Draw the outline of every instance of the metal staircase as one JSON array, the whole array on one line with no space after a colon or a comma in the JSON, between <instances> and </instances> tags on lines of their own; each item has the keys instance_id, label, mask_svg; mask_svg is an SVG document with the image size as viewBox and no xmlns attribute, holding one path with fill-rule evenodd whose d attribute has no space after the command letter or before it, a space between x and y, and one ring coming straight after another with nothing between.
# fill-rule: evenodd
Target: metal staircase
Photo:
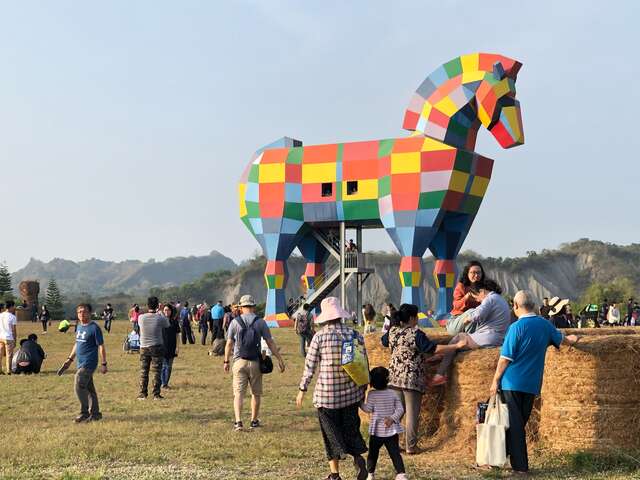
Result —
<instances>
[{"instance_id":1,"label":"metal staircase","mask_svg":"<svg viewBox=\"0 0 640 480\"><path fill-rule=\"evenodd\" d=\"M342 282L342 291L341 295L343 299L346 286L353 276L357 282L357 302L359 311L362 302L361 295L362 285L375 270L368 266L367 255L359 252L342 252L342 257L340 251L344 244L344 238L340 241L329 235L324 230L313 230L313 235L329 252L338 262L316 278L314 282L317 286L311 295L307 298L301 298L288 307L288 311L290 318L299 311L306 302L313 309L317 308L324 299ZM360 317L360 311L355 312Z\"/></svg>"}]
</instances>

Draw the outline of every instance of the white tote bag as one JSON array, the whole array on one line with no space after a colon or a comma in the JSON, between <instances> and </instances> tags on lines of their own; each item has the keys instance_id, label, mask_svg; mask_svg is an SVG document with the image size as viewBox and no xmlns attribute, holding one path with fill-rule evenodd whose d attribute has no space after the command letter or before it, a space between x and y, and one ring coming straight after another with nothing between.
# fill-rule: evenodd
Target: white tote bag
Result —
<instances>
[{"instance_id":1,"label":"white tote bag","mask_svg":"<svg viewBox=\"0 0 640 480\"><path fill-rule=\"evenodd\" d=\"M509 420L508 407L501 399L499 394L490 398L485 417L485 424L494 425L502 425L505 429L509 429Z\"/></svg>"},{"instance_id":2,"label":"white tote bag","mask_svg":"<svg viewBox=\"0 0 640 480\"><path fill-rule=\"evenodd\" d=\"M492 397L489 402L485 418L485 423L476 425L477 435L476 464L481 465L487 465L501 467L506 463L506 428L508 428L508 413L507 406L500 401L499 397Z\"/></svg>"}]
</instances>

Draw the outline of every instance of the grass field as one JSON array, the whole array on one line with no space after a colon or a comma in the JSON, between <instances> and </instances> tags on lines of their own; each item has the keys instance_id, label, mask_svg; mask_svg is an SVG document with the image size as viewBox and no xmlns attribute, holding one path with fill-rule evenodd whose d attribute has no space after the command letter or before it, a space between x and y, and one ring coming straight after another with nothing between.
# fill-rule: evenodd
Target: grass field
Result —
<instances>
[{"instance_id":1,"label":"grass field","mask_svg":"<svg viewBox=\"0 0 640 480\"><path fill-rule=\"evenodd\" d=\"M297 351L297 337L290 329L274 330L276 341L282 346L288 370L283 374L275 372L265 378L265 394L261 416L264 427L256 431L235 433L232 429L232 397L230 376L222 372L222 358L208 356L206 347L199 345L182 346L174 365L171 390L165 392L165 401L137 401L138 356L123 354L122 343L128 324L115 321L112 333L106 336L109 371L105 376L96 372L95 379L104 417L101 422L77 425L72 422L79 409L73 389L73 368L60 378L54 373L67 356L74 342L73 330L64 335L53 330L39 339L48 354L40 376L0 376L0 423L2 443L0 450L0 478L122 479L302 479L325 478L327 470L317 419L308 394L306 406L300 411L294 407L303 362ZM564 457L532 456L536 478L578 478L609 479L640 478L640 464L630 456L591 457L587 453ZM481 473L453 457L445 464L431 460L428 453L405 459L410 478L439 479L508 477L508 472ZM390 462L383 452L377 478L394 478ZM17 327L20 339L33 331L39 334L38 324L22 324ZM343 478L353 478L353 469L348 461L343 463Z\"/></svg>"}]
</instances>

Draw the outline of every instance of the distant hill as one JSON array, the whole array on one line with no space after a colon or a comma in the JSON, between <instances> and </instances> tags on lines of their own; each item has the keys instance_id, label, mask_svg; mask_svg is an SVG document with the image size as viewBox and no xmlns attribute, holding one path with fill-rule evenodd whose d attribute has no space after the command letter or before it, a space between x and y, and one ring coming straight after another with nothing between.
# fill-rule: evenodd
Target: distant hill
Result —
<instances>
[{"instance_id":1,"label":"distant hill","mask_svg":"<svg viewBox=\"0 0 640 480\"><path fill-rule=\"evenodd\" d=\"M491 258L469 251L463 252L458 258L459 271L470 259L477 259L482 262L488 275L498 281L508 295L513 295L518 289L528 289L539 299L545 296L558 296L577 300L592 283L607 283L620 278L628 278L637 286L640 282L640 244L620 246L603 242L582 239L575 242L562 245L559 249L528 252L527 256L515 258ZM241 294L250 293L260 302L264 302L266 292L263 275L265 260L262 256L243 262L234 272L214 275L206 275L197 281L188 283L176 288L154 291L161 296L182 298L194 301L222 299L229 303L237 300ZM399 255L385 252L372 252L370 256L370 263L377 272L364 283L363 299L378 308L387 300L397 304L401 295L401 288L398 276ZM299 278L304 273L305 263L301 257L293 257L288 261L289 277L286 293L287 298L296 297L302 293ZM433 269L433 257L424 257L425 273L423 282L428 306L436 303L436 293L431 273ZM356 298L348 290L348 298Z\"/></svg>"},{"instance_id":2,"label":"distant hill","mask_svg":"<svg viewBox=\"0 0 640 480\"><path fill-rule=\"evenodd\" d=\"M14 289L23 280L39 280L43 293L50 278L54 276L65 297L83 292L96 296L102 296L120 293L135 295L147 294L152 287L168 288L198 279L206 273L225 270L232 271L237 267L234 261L216 251L212 251L209 255L203 256L175 257L159 262L152 260L145 262L134 260L115 262L93 259L77 262L56 258L47 263L32 258L26 266L12 274Z\"/></svg>"}]
</instances>

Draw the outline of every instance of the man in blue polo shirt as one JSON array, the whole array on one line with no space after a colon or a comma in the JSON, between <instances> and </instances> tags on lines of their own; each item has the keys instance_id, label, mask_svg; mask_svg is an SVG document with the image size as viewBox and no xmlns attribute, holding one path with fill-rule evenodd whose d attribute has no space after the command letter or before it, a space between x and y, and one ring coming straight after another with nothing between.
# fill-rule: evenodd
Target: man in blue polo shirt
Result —
<instances>
[{"instance_id":1,"label":"man in blue polo shirt","mask_svg":"<svg viewBox=\"0 0 640 480\"><path fill-rule=\"evenodd\" d=\"M514 297L513 308L518 320L510 326L505 337L496 371L491 388L491 395L495 395L500 390L509 410L509 428L506 434L507 454L510 455L511 466L516 473L528 473L528 461L525 428L531 412L535 398L541 391L547 346L553 345L558 349L562 343L572 345L578 341L578 337L574 335L565 336L547 320L535 314L535 303L531 294L526 291L520 291Z\"/></svg>"},{"instance_id":2,"label":"man in blue polo shirt","mask_svg":"<svg viewBox=\"0 0 640 480\"><path fill-rule=\"evenodd\" d=\"M223 327L223 320L225 313L225 311L222 300L219 300L218 303L211 308L211 320L210 329L212 333L212 344L215 340L214 330L217 331Z\"/></svg>"},{"instance_id":3,"label":"man in blue polo shirt","mask_svg":"<svg viewBox=\"0 0 640 480\"><path fill-rule=\"evenodd\" d=\"M102 417L99 406L97 393L93 381L93 375L98 366L98 353L102 357L101 370L102 374L107 374L107 360L102 331L96 322L91 320L92 307L89 303L77 305L76 311L79 322L76 333L76 342L67 360L58 372L60 376L73 362L74 357L77 357L77 370L75 378L75 391L81 405L81 412L74 422L79 423L89 421L99 421Z\"/></svg>"}]
</instances>

